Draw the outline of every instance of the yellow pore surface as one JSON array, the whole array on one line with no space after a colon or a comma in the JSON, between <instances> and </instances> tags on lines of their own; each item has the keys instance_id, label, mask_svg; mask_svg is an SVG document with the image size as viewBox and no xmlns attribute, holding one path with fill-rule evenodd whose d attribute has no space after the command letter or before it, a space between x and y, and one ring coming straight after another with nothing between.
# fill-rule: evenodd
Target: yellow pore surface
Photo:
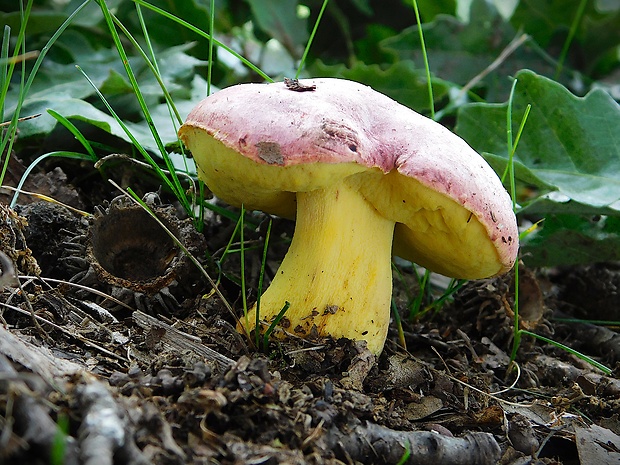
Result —
<instances>
[{"instance_id":1,"label":"yellow pore surface","mask_svg":"<svg viewBox=\"0 0 620 465\"><path fill-rule=\"evenodd\" d=\"M296 194L339 185L344 179L353 188L358 189L362 196L383 216L396 222L393 253L446 276L468 279L484 278L501 272L503 267L494 243L489 239L489 233L476 215L448 196L434 191L418 181L407 177L394 170L386 174L377 168L369 168L357 163L326 164L320 163L279 165L259 163L247 158L207 134L204 130L189 127L184 130L183 138L196 159L199 175L216 195L231 205L260 210L292 219L296 216ZM373 247L368 241L366 247Z\"/></svg>"}]
</instances>

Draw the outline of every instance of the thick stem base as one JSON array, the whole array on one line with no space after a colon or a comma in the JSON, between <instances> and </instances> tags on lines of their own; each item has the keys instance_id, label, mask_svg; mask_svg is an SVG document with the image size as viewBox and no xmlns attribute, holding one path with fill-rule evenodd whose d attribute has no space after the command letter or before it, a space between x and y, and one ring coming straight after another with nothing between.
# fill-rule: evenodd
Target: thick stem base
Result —
<instances>
[{"instance_id":1,"label":"thick stem base","mask_svg":"<svg viewBox=\"0 0 620 465\"><path fill-rule=\"evenodd\" d=\"M390 307L392 287L391 254L394 223L386 219L352 187L344 183L332 188L297 194L297 222L291 246L270 286L260 298L260 320L269 324L288 300L290 306L279 326L287 332L303 337L327 336L366 340L371 351L380 353L384 345L390 318ZM241 322L250 330L254 328L256 319L255 306Z\"/></svg>"}]
</instances>

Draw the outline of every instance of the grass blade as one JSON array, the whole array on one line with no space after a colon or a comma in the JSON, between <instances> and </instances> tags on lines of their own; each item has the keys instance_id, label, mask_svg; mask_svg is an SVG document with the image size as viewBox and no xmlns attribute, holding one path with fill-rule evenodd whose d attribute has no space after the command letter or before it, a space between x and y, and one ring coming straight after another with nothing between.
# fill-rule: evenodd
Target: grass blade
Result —
<instances>
[{"instance_id":1,"label":"grass blade","mask_svg":"<svg viewBox=\"0 0 620 465\"><path fill-rule=\"evenodd\" d=\"M10 204L10 208L14 208L17 202L21 190L28 177L34 168L42 161L48 158L53 157L74 159L90 161L90 157L82 153L63 151L57 151L44 154L35 159L28 167L20 179Z\"/></svg>"},{"instance_id":2,"label":"grass blade","mask_svg":"<svg viewBox=\"0 0 620 465\"><path fill-rule=\"evenodd\" d=\"M168 91L161 77L154 50L153 50L147 28L139 5L136 5L139 21L141 25L143 33L151 58L148 57L138 42L118 19L113 15L115 23L127 38L131 41L134 48L138 51L156 79L163 93L165 100L179 125L182 124L183 120L180 115L173 100Z\"/></svg>"},{"instance_id":3,"label":"grass blade","mask_svg":"<svg viewBox=\"0 0 620 465\"><path fill-rule=\"evenodd\" d=\"M159 169L158 174L164 180L170 189L181 203L189 215L193 217L193 210L188 200L176 174L176 170L167 154L164 144L158 132L152 119L147 105L129 61L123 45L117 32L113 16L103 0L98 1L101 8L103 15L124 68L135 94L152 136L164 161L170 173L170 179ZM149 154L145 159L152 164L157 164ZM145 155L146 151L143 149L139 151ZM115 116L115 118L120 123L119 117ZM124 131L128 132L125 125ZM109 103L106 105L110 109ZM132 137L132 142L136 139Z\"/></svg>"},{"instance_id":4,"label":"grass blade","mask_svg":"<svg viewBox=\"0 0 620 465\"><path fill-rule=\"evenodd\" d=\"M211 0L210 5L210 12L209 33L210 37L209 42L208 58L207 79L207 96L211 95L212 68L213 60L213 50L214 42L212 38L214 33L215 2L215 0Z\"/></svg>"},{"instance_id":5,"label":"grass blade","mask_svg":"<svg viewBox=\"0 0 620 465\"><path fill-rule=\"evenodd\" d=\"M521 330L520 333L525 334L550 344L563 350L574 355L580 359L583 360L602 371L607 375L611 375L612 370L604 365L589 357L563 344L553 340L526 330Z\"/></svg>"},{"instance_id":6,"label":"grass blade","mask_svg":"<svg viewBox=\"0 0 620 465\"><path fill-rule=\"evenodd\" d=\"M563 45L558 61L554 77L554 80L558 80L562 70L564 62L573 39L576 33L578 27L581 22L588 0L581 0L574 18L571 24L568 35Z\"/></svg>"},{"instance_id":7,"label":"grass blade","mask_svg":"<svg viewBox=\"0 0 620 465\"><path fill-rule=\"evenodd\" d=\"M428 88L429 100L431 116L431 119L435 119L435 115L434 100L430 70L427 52L426 49L424 37L421 20L419 12L417 0L412 1L417 23L420 41L425 68Z\"/></svg>"},{"instance_id":8,"label":"grass blade","mask_svg":"<svg viewBox=\"0 0 620 465\"><path fill-rule=\"evenodd\" d=\"M90 157L91 161L95 162L99 161L90 143L74 124L66 118L54 110L52 109L48 109L47 112L49 114L73 134L75 138L79 141L88 153Z\"/></svg>"},{"instance_id":9,"label":"grass blade","mask_svg":"<svg viewBox=\"0 0 620 465\"><path fill-rule=\"evenodd\" d=\"M139 152L151 165L155 170L160 178L168 187L174 193L174 187L169 179L147 151L142 146L118 115L94 83L80 67L76 65L77 68L84 76L92 86L97 94L112 116L117 122Z\"/></svg>"},{"instance_id":10,"label":"grass blade","mask_svg":"<svg viewBox=\"0 0 620 465\"><path fill-rule=\"evenodd\" d=\"M242 296L243 310L245 321L245 327L249 328L248 308L247 303L245 272L245 252L244 229L244 222L245 210L242 204L240 211L239 227L240 241L240 251L241 273L241 288Z\"/></svg>"},{"instance_id":11,"label":"grass blade","mask_svg":"<svg viewBox=\"0 0 620 465\"><path fill-rule=\"evenodd\" d=\"M307 43L298 67L295 77L295 79L298 79L304 66L306 58L312 43L320 22L329 0L324 0L316 21Z\"/></svg>"},{"instance_id":12,"label":"grass blade","mask_svg":"<svg viewBox=\"0 0 620 465\"><path fill-rule=\"evenodd\" d=\"M263 337L263 349L266 350L268 346L270 337L273 332L288 310L290 306L290 302L286 301L285 300L285 304L272 322L265 333ZM254 330L258 332L258 327Z\"/></svg>"},{"instance_id":13,"label":"grass blade","mask_svg":"<svg viewBox=\"0 0 620 465\"><path fill-rule=\"evenodd\" d=\"M223 49L241 61L246 66L259 75L268 82L274 82L272 78L271 78L256 66L244 57L223 43L212 37L212 35L205 32L182 19L162 9L143 0L133 0L134 2L147 8L185 27L198 35L214 42L219 47Z\"/></svg>"},{"instance_id":14,"label":"grass blade","mask_svg":"<svg viewBox=\"0 0 620 465\"><path fill-rule=\"evenodd\" d=\"M55 42L87 4L91 0L86 0L74 10L54 33L38 55L27 79L24 83L25 72L22 73L22 79L21 88L9 129L6 134L0 141L0 153L10 153L17 129L17 123L24 100L45 57ZM21 45L24 41L25 29L25 23L32 7L33 0L29 0L25 10L22 14L22 26L16 43ZM8 86L14 67L14 63L10 63L8 69L6 85L0 91L0 95L3 101L8 91ZM0 183L2 183L8 166L8 157L6 157L0 175ZM14 52L14 56L17 56L21 46L17 45Z\"/></svg>"},{"instance_id":15,"label":"grass blade","mask_svg":"<svg viewBox=\"0 0 620 465\"><path fill-rule=\"evenodd\" d=\"M428 282L430 275L430 270L426 269L423 276L418 280L419 287L419 291L414 300L410 308L409 317L410 321L414 320L420 313L423 299L427 291Z\"/></svg>"},{"instance_id":16,"label":"grass blade","mask_svg":"<svg viewBox=\"0 0 620 465\"><path fill-rule=\"evenodd\" d=\"M259 333L258 329L260 326L260 305L262 290L263 282L267 260L267 254L273 220L270 217L266 233L262 256L261 266L258 285L256 306L255 337L256 347L259 347Z\"/></svg>"},{"instance_id":17,"label":"grass blade","mask_svg":"<svg viewBox=\"0 0 620 465\"><path fill-rule=\"evenodd\" d=\"M3 30L3 37L0 46L0 121L4 121L4 112L6 92L8 92L9 74L9 65L12 61L9 57L10 33L10 27L6 24Z\"/></svg>"},{"instance_id":18,"label":"grass blade","mask_svg":"<svg viewBox=\"0 0 620 465\"><path fill-rule=\"evenodd\" d=\"M406 351L407 349L406 341L403 327L401 318L395 301L392 296L391 302L391 306L392 314L394 318L396 327L397 329L399 342L402 348Z\"/></svg>"}]
</instances>

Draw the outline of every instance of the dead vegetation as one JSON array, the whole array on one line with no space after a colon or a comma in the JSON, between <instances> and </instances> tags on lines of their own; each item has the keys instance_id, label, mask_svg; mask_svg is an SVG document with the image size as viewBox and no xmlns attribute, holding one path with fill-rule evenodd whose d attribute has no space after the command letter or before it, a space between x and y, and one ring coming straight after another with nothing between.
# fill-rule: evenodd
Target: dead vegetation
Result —
<instances>
[{"instance_id":1,"label":"dead vegetation","mask_svg":"<svg viewBox=\"0 0 620 465\"><path fill-rule=\"evenodd\" d=\"M397 332L392 325L386 347L378 359L361 344L344 340L272 342L267 353L256 352L234 329L235 321L220 299L200 285L175 294L177 312L169 308L137 307L140 302L157 302L156 294L118 292L106 282L88 281L100 294L44 278L71 279L77 259L67 260L67 247L53 244L64 231L89 228L88 222L59 207L46 204L19 209L30 215L28 220L4 208L3 251L14 261L21 276L19 287L5 286L0 334L0 442L0 463L62 464L275 464L432 463L436 464L617 463L620 455L620 382L615 373L610 377L562 350L524 337L517 357L519 372L508 362L512 339L512 277L467 283L444 309L404 326L405 351L399 344ZM576 281L584 303L591 288L598 306L614 307L620 276L617 266L600 264L593 268L546 271L523 270L522 323L526 328L579 349L618 369L618 336L612 329L555 319L572 313ZM234 282L238 257L231 257L224 270L220 287L235 308L240 308L238 284ZM210 250L218 250L231 235L226 223L214 217L205 234ZM246 268L255 274L259 254L248 253ZM401 297L405 280L395 280L397 303ZM276 223L278 237L290 232L286 223ZM271 252L275 261L286 245L275 244ZM36 240L45 226L54 232L47 239ZM46 257L45 268L39 273L35 257ZM89 247L70 247L72 258ZM260 239L260 226L249 240Z\"/></svg>"}]
</instances>

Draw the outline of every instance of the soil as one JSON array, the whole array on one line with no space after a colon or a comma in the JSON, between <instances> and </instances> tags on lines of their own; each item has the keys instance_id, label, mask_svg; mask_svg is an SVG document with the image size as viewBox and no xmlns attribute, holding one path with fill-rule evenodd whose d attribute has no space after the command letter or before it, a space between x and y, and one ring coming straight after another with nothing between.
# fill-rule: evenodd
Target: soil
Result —
<instances>
[{"instance_id":1,"label":"soil","mask_svg":"<svg viewBox=\"0 0 620 465\"><path fill-rule=\"evenodd\" d=\"M519 267L520 327L587 354L613 370L609 375L566 350L523 334L514 363L510 363L514 333L514 272L499 278L467 282L440 305L430 305L446 288L446 280L434 276L421 306L428 310L412 318L409 311L418 292L416 269L399 261L394 281L394 300L402 321L402 333L393 322L384 351L376 358L362 343L345 340L272 340L261 347L236 332L235 325L243 307L238 246L229 244L236 223L215 213L206 214L204 232L198 233L169 194L157 192L153 177L128 162L119 162L104 173L143 194L154 212L198 260L209 276L204 276L155 221L96 173L85 177L80 167L68 162L45 167L33 175L24 189L40 192L88 214L22 194L14 210L1 206L0 245L20 276L19 285L10 281L10 271L3 264L0 339L0 463L42 464L424 464L620 464L620 338L615 328L584 323L575 319L620 320L620 265L614 262L542 271ZM258 212L246 215L245 269L249 303L255 300L268 217ZM275 218L272 227L265 286L284 255L292 233L292 223ZM9 171L18 175L23 168L14 160ZM218 280L217 293L208 278Z\"/></svg>"}]
</instances>

